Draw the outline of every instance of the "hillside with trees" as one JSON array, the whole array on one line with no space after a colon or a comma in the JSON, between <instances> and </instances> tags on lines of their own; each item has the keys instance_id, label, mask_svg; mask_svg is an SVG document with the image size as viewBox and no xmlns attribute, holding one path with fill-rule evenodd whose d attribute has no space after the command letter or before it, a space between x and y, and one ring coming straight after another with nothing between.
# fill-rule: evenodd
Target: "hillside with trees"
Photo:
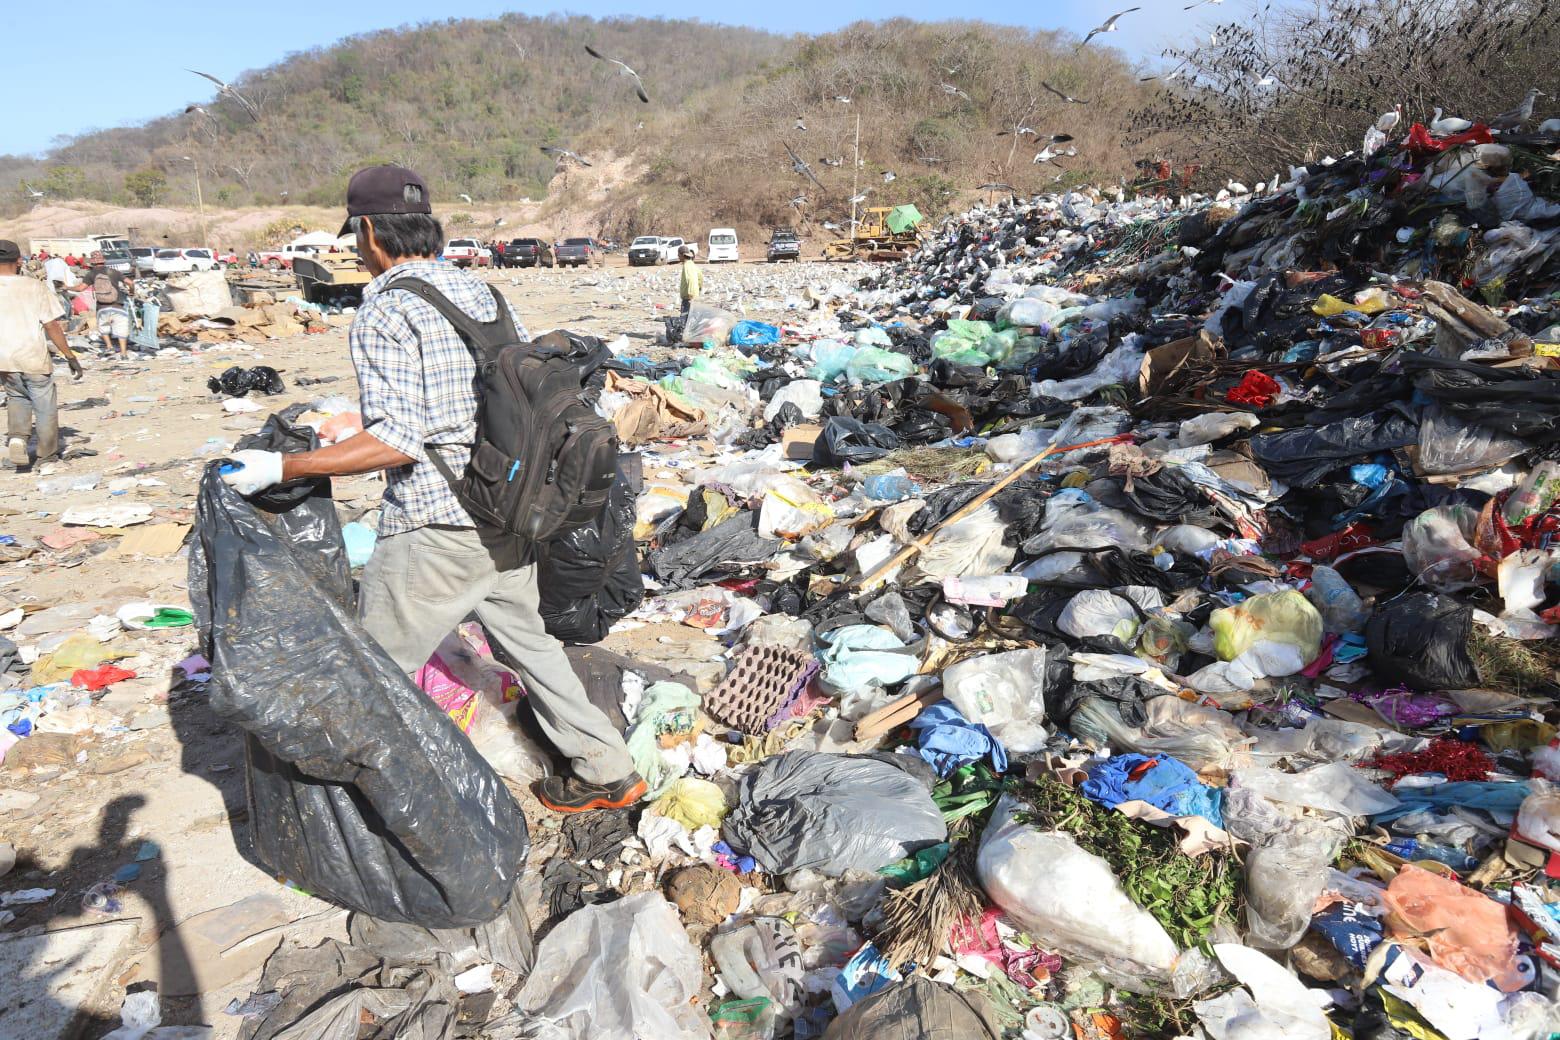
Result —
<instances>
[{"instance_id":1,"label":"hillside with trees","mask_svg":"<svg viewBox=\"0 0 1560 1040\"><path fill-rule=\"evenodd\" d=\"M190 160L199 164L209 206L339 205L347 177L363 164L392 160L420 170L444 206L553 196L558 206L588 207L599 232L623 235L664 223L806 224L849 217L851 193L866 190L866 205L914 202L930 214L944 211L982 182L1001 181L1032 191L1062 180L1112 179L1130 171L1130 155L1119 143L1123 118L1147 97L1118 52L1094 46L1075 53L1073 37L973 23L863 22L820 37L793 37L691 21L507 16L494 20L458 20L368 33L323 49L299 53L234 81L261 114L258 121L192 76L190 94L202 107L131 127L84 133L41 158L0 157L1 212L17 213L31 203L24 182L55 203L79 198L141 208L187 202ZM1016 128L1073 135L1078 155L1035 166L1036 137L997 133ZM610 185L582 170L561 171L541 145L566 146L615 171ZM586 44L629 63L643 75L652 103L635 99L632 81L584 53ZM786 143L806 162L822 188L794 170ZM1089 103L1071 104L1045 91L1042 80ZM858 116L862 162L853 170Z\"/></svg>"}]
</instances>

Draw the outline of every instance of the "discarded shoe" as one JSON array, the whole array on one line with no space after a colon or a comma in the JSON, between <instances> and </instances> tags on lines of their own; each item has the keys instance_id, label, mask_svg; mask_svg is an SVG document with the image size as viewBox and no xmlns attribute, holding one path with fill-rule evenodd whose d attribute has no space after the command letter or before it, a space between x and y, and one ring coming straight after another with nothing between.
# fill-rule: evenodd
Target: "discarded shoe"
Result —
<instances>
[{"instance_id":1,"label":"discarded shoe","mask_svg":"<svg viewBox=\"0 0 1560 1040\"><path fill-rule=\"evenodd\" d=\"M593 784L572 776L548 776L538 784L538 799L545 807L556 812L571 813L599 809L616 809L631 805L646 794L647 783L636 773L630 773L626 778L609 785Z\"/></svg>"}]
</instances>

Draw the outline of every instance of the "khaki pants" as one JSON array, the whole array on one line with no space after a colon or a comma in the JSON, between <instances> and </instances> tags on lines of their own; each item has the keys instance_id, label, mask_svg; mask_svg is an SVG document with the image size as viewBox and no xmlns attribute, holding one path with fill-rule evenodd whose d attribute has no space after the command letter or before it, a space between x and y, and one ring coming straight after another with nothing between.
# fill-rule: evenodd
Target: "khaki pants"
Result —
<instances>
[{"instance_id":1,"label":"khaki pants","mask_svg":"<svg viewBox=\"0 0 1560 1040\"><path fill-rule=\"evenodd\" d=\"M536 566L523 562L519 543L513 538L465 528L429 527L380 538L362 576L358 612L365 628L405 672L413 673L426 662L441 640L474 611L501 660L518 671L543 732L560 753L572 761L575 775L591 783L610 784L622 779L634 769L623 739L604 713L590 702L558 641L546 633L540 614Z\"/></svg>"}]
</instances>

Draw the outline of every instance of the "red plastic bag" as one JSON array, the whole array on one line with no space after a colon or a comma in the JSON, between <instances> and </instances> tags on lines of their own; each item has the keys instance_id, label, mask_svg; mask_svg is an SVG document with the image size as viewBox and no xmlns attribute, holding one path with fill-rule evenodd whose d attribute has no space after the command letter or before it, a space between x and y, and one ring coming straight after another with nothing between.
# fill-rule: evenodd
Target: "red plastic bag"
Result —
<instances>
[{"instance_id":1,"label":"red plastic bag","mask_svg":"<svg viewBox=\"0 0 1560 1040\"><path fill-rule=\"evenodd\" d=\"M71 675L71 684L95 692L121 680L138 677L136 672L124 669L112 664L107 664L94 669L79 669Z\"/></svg>"},{"instance_id":2,"label":"red plastic bag","mask_svg":"<svg viewBox=\"0 0 1560 1040\"><path fill-rule=\"evenodd\" d=\"M1282 389L1275 380L1263 373L1253 370L1247 372L1241 382L1227 393L1227 400L1232 403L1243 404L1258 408L1264 408L1271 404Z\"/></svg>"}]
</instances>

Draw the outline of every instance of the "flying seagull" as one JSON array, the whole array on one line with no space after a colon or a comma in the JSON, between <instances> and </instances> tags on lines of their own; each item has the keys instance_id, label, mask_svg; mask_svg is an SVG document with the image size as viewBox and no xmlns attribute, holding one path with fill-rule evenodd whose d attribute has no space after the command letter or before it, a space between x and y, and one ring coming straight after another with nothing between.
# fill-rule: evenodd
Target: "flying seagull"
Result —
<instances>
[{"instance_id":1,"label":"flying seagull","mask_svg":"<svg viewBox=\"0 0 1560 1040\"><path fill-rule=\"evenodd\" d=\"M793 197L790 201L790 205L798 208L807 204L808 200L808 196L804 193Z\"/></svg>"},{"instance_id":2,"label":"flying seagull","mask_svg":"<svg viewBox=\"0 0 1560 1040\"><path fill-rule=\"evenodd\" d=\"M887 170L883 170L881 173L884 184L891 183L895 180L897 176L894 172Z\"/></svg>"},{"instance_id":3,"label":"flying seagull","mask_svg":"<svg viewBox=\"0 0 1560 1040\"><path fill-rule=\"evenodd\" d=\"M1088 44L1096 35L1118 31L1117 21L1126 14L1141 10L1141 7L1133 7L1112 15L1101 25L1090 31L1084 39L1078 46L1078 50Z\"/></svg>"},{"instance_id":4,"label":"flying seagull","mask_svg":"<svg viewBox=\"0 0 1560 1040\"><path fill-rule=\"evenodd\" d=\"M185 69L193 74L203 77L216 85L220 95L231 97L241 105L254 121L260 122L260 114L254 105L229 84L208 73L190 69Z\"/></svg>"},{"instance_id":5,"label":"flying seagull","mask_svg":"<svg viewBox=\"0 0 1560 1040\"><path fill-rule=\"evenodd\" d=\"M795 172L804 176L822 190L823 186L809 166L791 147L788 143L783 142L792 162L792 167Z\"/></svg>"},{"instance_id":6,"label":"flying seagull","mask_svg":"<svg viewBox=\"0 0 1560 1040\"><path fill-rule=\"evenodd\" d=\"M46 193L42 191L33 188L31 185L24 181L22 185L29 198L38 199L45 197Z\"/></svg>"},{"instance_id":7,"label":"flying seagull","mask_svg":"<svg viewBox=\"0 0 1560 1040\"><path fill-rule=\"evenodd\" d=\"M822 227L831 231L838 232L842 229L837 223L826 220L820 223Z\"/></svg>"},{"instance_id":8,"label":"flying seagull","mask_svg":"<svg viewBox=\"0 0 1560 1040\"><path fill-rule=\"evenodd\" d=\"M571 159L586 167L592 166L590 162L575 152L565 148L541 145L540 150L560 161L567 159Z\"/></svg>"},{"instance_id":9,"label":"flying seagull","mask_svg":"<svg viewBox=\"0 0 1560 1040\"><path fill-rule=\"evenodd\" d=\"M837 95L832 99L836 102L843 104L850 104L852 99L848 96L842 95Z\"/></svg>"},{"instance_id":10,"label":"flying seagull","mask_svg":"<svg viewBox=\"0 0 1560 1040\"><path fill-rule=\"evenodd\" d=\"M943 92L949 96L956 96L966 100L970 100L969 96L964 90L953 84L944 82L940 85Z\"/></svg>"},{"instance_id":11,"label":"flying seagull","mask_svg":"<svg viewBox=\"0 0 1560 1040\"><path fill-rule=\"evenodd\" d=\"M1066 153L1052 148L1051 144L1047 144L1043 149L1034 156L1031 164L1042 164L1053 161L1056 158Z\"/></svg>"},{"instance_id":12,"label":"flying seagull","mask_svg":"<svg viewBox=\"0 0 1560 1040\"><path fill-rule=\"evenodd\" d=\"M842 167L845 161L842 156L833 159L825 158L820 158L819 162L828 167L835 168Z\"/></svg>"},{"instance_id":13,"label":"flying seagull","mask_svg":"<svg viewBox=\"0 0 1560 1040\"><path fill-rule=\"evenodd\" d=\"M978 186L977 190L990 191L1006 191L1017 195L1017 189L1009 184L998 182L989 182Z\"/></svg>"},{"instance_id":14,"label":"flying seagull","mask_svg":"<svg viewBox=\"0 0 1560 1040\"><path fill-rule=\"evenodd\" d=\"M1086 100L1076 98L1058 89L1047 82L1043 81L1041 84L1044 89L1068 103L1077 104L1089 104L1090 102Z\"/></svg>"},{"instance_id":15,"label":"flying seagull","mask_svg":"<svg viewBox=\"0 0 1560 1040\"><path fill-rule=\"evenodd\" d=\"M804 121L804 117L798 116L795 121L793 129L797 131L806 132L807 128Z\"/></svg>"},{"instance_id":16,"label":"flying seagull","mask_svg":"<svg viewBox=\"0 0 1560 1040\"><path fill-rule=\"evenodd\" d=\"M468 194L460 193L456 196L468 204L473 204L473 198Z\"/></svg>"},{"instance_id":17,"label":"flying seagull","mask_svg":"<svg viewBox=\"0 0 1560 1040\"><path fill-rule=\"evenodd\" d=\"M1037 136L1037 131L1027 126L1020 125L1011 130L998 131L995 136L1006 136L1013 135L1022 136L1026 135L1033 136Z\"/></svg>"},{"instance_id":18,"label":"flying seagull","mask_svg":"<svg viewBox=\"0 0 1560 1040\"><path fill-rule=\"evenodd\" d=\"M1184 7L1183 9L1188 11L1204 5L1210 4L1215 5L1222 4L1225 0L1196 0L1198 1Z\"/></svg>"},{"instance_id":19,"label":"flying seagull","mask_svg":"<svg viewBox=\"0 0 1560 1040\"><path fill-rule=\"evenodd\" d=\"M592 57L617 66L620 70L620 74L630 77L634 82L637 96L643 103L649 103L649 98L639 74L625 63L616 59L608 57L587 44L584 49Z\"/></svg>"},{"instance_id":20,"label":"flying seagull","mask_svg":"<svg viewBox=\"0 0 1560 1040\"><path fill-rule=\"evenodd\" d=\"M860 204L865 202L870 191L870 189L866 189L859 194L847 199L846 201L853 204Z\"/></svg>"}]
</instances>

